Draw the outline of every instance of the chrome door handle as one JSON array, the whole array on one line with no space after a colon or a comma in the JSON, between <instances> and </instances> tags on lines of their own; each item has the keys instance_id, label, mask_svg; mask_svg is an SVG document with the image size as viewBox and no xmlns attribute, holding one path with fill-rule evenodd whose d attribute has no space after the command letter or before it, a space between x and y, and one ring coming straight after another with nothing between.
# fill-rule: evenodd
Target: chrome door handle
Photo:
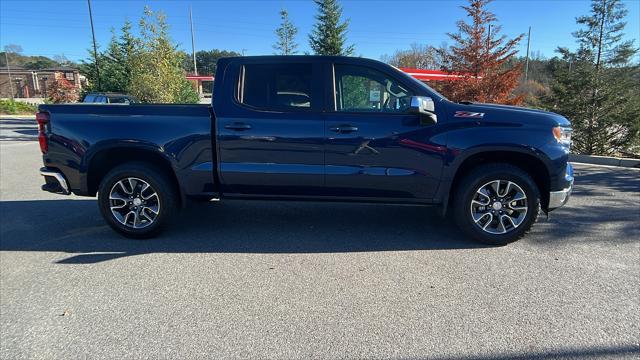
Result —
<instances>
[{"instance_id":1,"label":"chrome door handle","mask_svg":"<svg viewBox=\"0 0 640 360\"><path fill-rule=\"evenodd\" d=\"M225 124L225 128L228 129L238 131L242 131L251 129L251 125L244 123L235 123L226 125Z\"/></svg>"},{"instance_id":2,"label":"chrome door handle","mask_svg":"<svg viewBox=\"0 0 640 360\"><path fill-rule=\"evenodd\" d=\"M341 125L339 126L331 127L329 130L333 132L345 134L348 133L357 132L358 130L358 128L354 126L348 125Z\"/></svg>"}]
</instances>

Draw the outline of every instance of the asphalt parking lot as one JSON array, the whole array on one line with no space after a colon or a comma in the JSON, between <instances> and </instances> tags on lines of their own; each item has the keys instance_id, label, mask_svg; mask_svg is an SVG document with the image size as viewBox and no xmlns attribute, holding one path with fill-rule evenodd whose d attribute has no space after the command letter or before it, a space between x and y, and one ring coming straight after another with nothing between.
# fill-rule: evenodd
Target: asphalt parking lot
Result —
<instances>
[{"instance_id":1,"label":"asphalt parking lot","mask_svg":"<svg viewBox=\"0 0 640 360\"><path fill-rule=\"evenodd\" d=\"M396 358L469 359L640 358L640 170L577 165L576 188L569 204L539 221L527 238L505 247L484 247L464 238L456 228L440 218L434 210L416 207L302 203L220 202L187 208L169 231L152 241L131 241L118 236L103 223L94 199L42 193L39 172L41 160L32 121L0 118L0 359L142 358Z\"/></svg>"}]
</instances>

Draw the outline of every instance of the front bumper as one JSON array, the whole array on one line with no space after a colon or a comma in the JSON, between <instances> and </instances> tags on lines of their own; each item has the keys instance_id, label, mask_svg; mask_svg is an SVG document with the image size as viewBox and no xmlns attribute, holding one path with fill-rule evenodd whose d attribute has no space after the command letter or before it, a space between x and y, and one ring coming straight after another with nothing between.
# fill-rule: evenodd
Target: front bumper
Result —
<instances>
[{"instance_id":1,"label":"front bumper","mask_svg":"<svg viewBox=\"0 0 640 360\"><path fill-rule=\"evenodd\" d=\"M568 163L567 166L565 176L565 180L569 185L565 188L561 190L557 191L550 191L549 196L549 202L548 209L551 210L558 208L566 204L570 197L573 187L574 180L573 171L572 165Z\"/></svg>"},{"instance_id":2,"label":"front bumper","mask_svg":"<svg viewBox=\"0 0 640 360\"><path fill-rule=\"evenodd\" d=\"M59 194L69 195L71 192L65 177L59 170L44 167L40 169L40 173L45 179L45 184L42 185L42 190L54 193Z\"/></svg>"}]
</instances>

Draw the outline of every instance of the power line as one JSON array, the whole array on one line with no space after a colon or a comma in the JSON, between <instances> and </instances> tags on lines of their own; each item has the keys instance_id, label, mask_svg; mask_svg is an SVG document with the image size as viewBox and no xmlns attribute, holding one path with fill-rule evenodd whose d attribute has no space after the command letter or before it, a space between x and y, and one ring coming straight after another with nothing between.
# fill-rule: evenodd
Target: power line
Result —
<instances>
[{"instance_id":1,"label":"power line","mask_svg":"<svg viewBox=\"0 0 640 360\"><path fill-rule=\"evenodd\" d=\"M34 27L55 28L62 28L81 29L85 29L88 27L86 26L81 26L63 25L55 24L47 25L49 24L27 23L22 23L4 22L3 20L2 25L8 25L25 26Z\"/></svg>"}]
</instances>

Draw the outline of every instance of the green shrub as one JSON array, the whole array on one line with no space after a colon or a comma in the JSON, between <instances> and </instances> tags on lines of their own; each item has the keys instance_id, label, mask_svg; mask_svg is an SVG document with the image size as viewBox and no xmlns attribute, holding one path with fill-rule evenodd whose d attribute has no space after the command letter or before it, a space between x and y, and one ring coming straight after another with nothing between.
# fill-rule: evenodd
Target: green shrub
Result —
<instances>
[{"instance_id":1,"label":"green shrub","mask_svg":"<svg viewBox=\"0 0 640 360\"><path fill-rule=\"evenodd\" d=\"M7 114L11 115L22 114L33 114L37 112L37 105L11 100L0 100L0 114Z\"/></svg>"}]
</instances>

